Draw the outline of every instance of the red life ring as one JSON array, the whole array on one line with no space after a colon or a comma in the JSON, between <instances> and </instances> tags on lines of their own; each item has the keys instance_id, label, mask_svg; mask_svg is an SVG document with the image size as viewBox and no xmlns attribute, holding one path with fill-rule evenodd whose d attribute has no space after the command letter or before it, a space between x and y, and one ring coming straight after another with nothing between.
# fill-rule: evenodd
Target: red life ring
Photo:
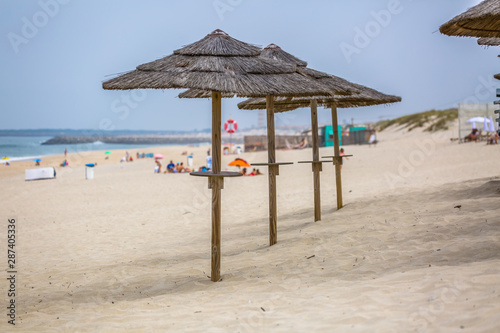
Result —
<instances>
[{"instance_id":1,"label":"red life ring","mask_svg":"<svg viewBox=\"0 0 500 333\"><path fill-rule=\"evenodd\" d=\"M235 132L238 128L238 125L236 121L232 119L230 119L226 121L224 125L224 129L227 133L231 134Z\"/></svg>"}]
</instances>

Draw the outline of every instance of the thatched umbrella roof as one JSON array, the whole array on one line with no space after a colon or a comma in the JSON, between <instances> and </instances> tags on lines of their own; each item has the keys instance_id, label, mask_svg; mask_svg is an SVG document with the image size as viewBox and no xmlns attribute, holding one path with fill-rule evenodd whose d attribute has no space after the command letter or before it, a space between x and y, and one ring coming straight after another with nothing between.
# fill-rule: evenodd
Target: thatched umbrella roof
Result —
<instances>
[{"instance_id":1,"label":"thatched umbrella roof","mask_svg":"<svg viewBox=\"0 0 500 333\"><path fill-rule=\"evenodd\" d=\"M358 107L401 102L401 97L391 95L387 95L373 89L358 84L350 83L358 89L359 93L347 96L334 96L298 97L277 97L275 101L275 112L280 112L289 111L303 107L309 107L311 103L311 100L315 100L318 105L329 107L333 105L339 108L343 108ZM239 109L265 109L266 104L264 98L250 98L238 104Z\"/></svg>"},{"instance_id":2,"label":"thatched umbrella roof","mask_svg":"<svg viewBox=\"0 0 500 333\"><path fill-rule=\"evenodd\" d=\"M486 0L471 8L465 12L455 17L441 26L440 29L441 33L451 36L486 37L500 37L500 0Z\"/></svg>"},{"instance_id":3,"label":"thatched umbrella roof","mask_svg":"<svg viewBox=\"0 0 500 333\"><path fill-rule=\"evenodd\" d=\"M275 44L270 44L260 52L259 58L266 61L270 60L270 59L291 65L295 65L298 73L312 79L316 84L320 84L323 88L328 90L331 95L348 95L357 93L358 86L352 84L348 81L338 77L306 67L307 63L288 53ZM212 94L208 91L204 91L199 89L190 89L178 95L179 98L210 98ZM233 97L233 95L227 93L222 95L225 97ZM312 96L303 93L295 96ZM340 91L339 86L342 91Z\"/></svg>"},{"instance_id":4,"label":"thatched umbrella roof","mask_svg":"<svg viewBox=\"0 0 500 333\"><path fill-rule=\"evenodd\" d=\"M339 77L315 70L304 66L298 63L296 58L272 43L261 53L260 57L272 56L281 59L291 59L292 63L298 64L297 70L301 73L313 78L318 82L327 87L332 88L338 85L344 86L355 93L345 96L333 95L324 96L284 97L277 97L275 100L275 106L276 112L290 111L300 107L309 107L312 99L316 100L319 105L330 106L333 104L340 108L364 106L400 102L401 98L396 96L386 95L373 89L347 81ZM239 109L265 109L265 99L259 98L252 98L238 104ZM300 60L302 63L306 63Z\"/></svg>"},{"instance_id":5,"label":"thatched umbrella roof","mask_svg":"<svg viewBox=\"0 0 500 333\"><path fill-rule=\"evenodd\" d=\"M135 70L104 82L103 89L119 89L123 90L147 88L159 89L178 88L191 88L237 94L242 97L261 97L269 95L292 96L303 96L324 94L329 95L332 91L311 80L306 76L296 71L296 66L272 59L260 58L261 48L237 40L220 30L216 30L199 41L177 50L173 54L155 61L138 66ZM348 88L338 85L333 92L341 94L348 94Z\"/></svg>"},{"instance_id":6,"label":"thatched umbrella roof","mask_svg":"<svg viewBox=\"0 0 500 333\"><path fill-rule=\"evenodd\" d=\"M307 66L307 62L304 61L296 57L291 54L284 51L278 46L275 44L271 44L262 50L260 56L261 58L279 60L289 64L293 64L304 67Z\"/></svg>"},{"instance_id":7,"label":"thatched umbrella roof","mask_svg":"<svg viewBox=\"0 0 500 333\"><path fill-rule=\"evenodd\" d=\"M500 46L500 38L492 37L490 38L479 38L477 41L478 44L484 46Z\"/></svg>"},{"instance_id":8,"label":"thatched umbrella roof","mask_svg":"<svg viewBox=\"0 0 500 333\"><path fill-rule=\"evenodd\" d=\"M494 74L494 78L498 80L500 80L500 73L495 75Z\"/></svg>"}]
</instances>

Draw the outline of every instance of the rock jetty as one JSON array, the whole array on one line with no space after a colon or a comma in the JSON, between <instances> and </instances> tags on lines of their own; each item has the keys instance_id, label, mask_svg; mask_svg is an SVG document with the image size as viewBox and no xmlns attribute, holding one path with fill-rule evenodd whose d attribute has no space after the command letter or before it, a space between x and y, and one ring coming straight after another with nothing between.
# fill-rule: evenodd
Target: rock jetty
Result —
<instances>
[{"instance_id":1,"label":"rock jetty","mask_svg":"<svg viewBox=\"0 0 500 333\"><path fill-rule=\"evenodd\" d=\"M41 144L45 145L68 144L79 144L99 142L114 144L151 144L155 145L160 144L180 144L178 145L192 144L211 141L211 137L207 135L208 136L57 136L46 141Z\"/></svg>"}]
</instances>

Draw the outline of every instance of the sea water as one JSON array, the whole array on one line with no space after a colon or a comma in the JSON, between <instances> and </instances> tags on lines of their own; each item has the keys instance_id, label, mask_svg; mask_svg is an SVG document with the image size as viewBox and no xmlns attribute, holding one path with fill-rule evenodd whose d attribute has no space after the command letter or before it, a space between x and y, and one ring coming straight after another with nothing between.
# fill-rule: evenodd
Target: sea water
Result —
<instances>
[{"instance_id":1,"label":"sea water","mask_svg":"<svg viewBox=\"0 0 500 333\"><path fill-rule=\"evenodd\" d=\"M90 151L96 151L127 150L138 149L140 153L154 153L154 147L163 146L174 146L167 144L161 144L157 145L149 144L108 144L99 142L80 144L41 145L52 137L40 136L34 136L30 137L24 136L0 136L0 163L5 161L2 157L9 157L9 161L22 160L34 158L40 158L44 156L64 154L66 148L68 153L80 153ZM204 145L208 143L200 143L200 145Z\"/></svg>"}]
</instances>

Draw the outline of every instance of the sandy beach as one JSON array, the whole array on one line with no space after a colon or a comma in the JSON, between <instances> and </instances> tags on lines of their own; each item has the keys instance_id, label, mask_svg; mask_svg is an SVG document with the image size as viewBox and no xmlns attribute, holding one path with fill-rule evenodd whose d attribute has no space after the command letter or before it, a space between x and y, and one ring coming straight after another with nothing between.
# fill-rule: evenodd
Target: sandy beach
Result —
<instances>
[{"instance_id":1,"label":"sandy beach","mask_svg":"<svg viewBox=\"0 0 500 333\"><path fill-rule=\"evenodd\" d=\"M336 211L334 164L324 164L321 176L322 221L314 222L312 167L303 163L281 167L278 179L278 245L268 247L268 197L267 170L262 168L263 176L226 179L222 197L222 281L214 283L207 277L210 273L211 195L206 179L182 174L155 174L153 159L142 159L129 163L119 163L125 151L114 151L106 161L102 151L68 155L69 167L59 167L65 156L45 157L41 166L56 166L57 179L24 182L24 169L34 168L32 161L0 165L2 250L5 256L8 219L15 219L17 240L16 319L15 328L7 323L8 286L5 272L0 285L3 312L0 330L24 332L113 332L121 331L230 332L500 332L500 147L477 143L458 144L450 141L452 130L435 134L391 128L378 134L378 146L344 146L346 153L355 155L344 163L342 174L345 208ZM194 166L205 165L206 147L165 147L146 150L164 155L163 166L170 160L186 162L182 151L194 152ZM311 159L310 149L277 152L277 161L296 161ZM238 155L250 162L267 162L267 151ZM93 179L85 180L85 163L98 162ZM320 149L320 156L332 155L333 148ZM237 156L222 156L224 166Z\"/></svg>"}]
</instances>

